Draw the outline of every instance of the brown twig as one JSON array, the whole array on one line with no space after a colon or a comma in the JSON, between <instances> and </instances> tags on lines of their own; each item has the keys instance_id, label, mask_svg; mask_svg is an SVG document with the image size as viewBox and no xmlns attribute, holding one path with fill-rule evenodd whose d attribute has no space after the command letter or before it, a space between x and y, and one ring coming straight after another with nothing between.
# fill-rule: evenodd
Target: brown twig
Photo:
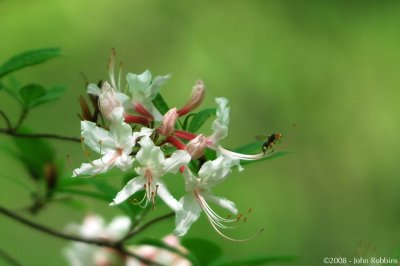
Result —
<instances>
[{"instance_id":1,"label":"brown twig","mask_svg":"<svg viewBox=\"0 0 400 266\"><path fill-rule=\"evenodd\" d=\"M107 247L112 248L122 253L132 257L146 264L146 265L165 266L150 260L140 256L126 249L119 241L115 242L107 240L101 239L89 239L78 236L71 235L61 232L55 230L35 222L29 220L7 209L0 205L0 212L6 216L21 223L34 229L55 237L63 239L95 245L103 247ZM145 225L138 229L143 228ZM151 223L152 225L155 221ZM146 226L147 228L150 224Z\"/></svg>"},{"instance_id":2,"label":"brown twig","mask_svg":"<svg viewBox=\"0 0 400 266\"><path fill-rule=\"evenodd\" d=\"M0 251L0 257L2 257L4 261L6 261L9 265L16 266L22 266L22 264L20 263L14 258L3 250L1 248Z\"/></svg>"},{"instance_id":3,"label":"brown twig","mask_svg":"<svg viewBox=\"0 0 400 266\"><path fill-rule=\"evenodd\" d=\"M116 243L121 244L129 239L143 231L152 225L156 223L165 219L167 219L174 216L176 214L173 211L162 216L161 216L149 221L138 228L131 231Z\"/></svg>"},{"instance_id":4,"label":"brown twig","mask_svg":"<svg viewBox=\"0 0 400 266\"><path fill-rule=\"evenodd\" d=\"M68 141L79 142L81 141L80 138L65 136L55 134L39 133L33 134L27 133L23 133L15 132L14 130L0 129L0 133L16 137L23 138L42 138L55 139Z\"/></svg>"},{"instance_id":5,"label":"brown twig","mask_svg":"<svg viewBox=\"0 0 400 266\"><path fill-rule=\"evenodd\" d=\"M12 126L11 122L5 113L1 110L0 109L0 114L4 119L7 125L8 130L12 130Z\"/></svg>"}]
</instances>

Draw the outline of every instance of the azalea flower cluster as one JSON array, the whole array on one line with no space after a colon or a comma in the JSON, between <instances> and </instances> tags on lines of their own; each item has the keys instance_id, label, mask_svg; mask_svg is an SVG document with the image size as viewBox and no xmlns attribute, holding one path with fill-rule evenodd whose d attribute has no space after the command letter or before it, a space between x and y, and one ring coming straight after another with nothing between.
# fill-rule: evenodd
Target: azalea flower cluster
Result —
<instances>
[{"instance_id":1,"label":"azalea flower cluster","mask_svg":"<svg viewBox=\"0 0 400 266\"><path fill-rule=\"evenodd\" d=\"M121 204L139 191L145 191L143 199L137 201L137 205L144 206L151 204L155 206L157 197L161 198L176 214L176 227L174 233L180 236L186 234L191 225L199 218L201 212L204 211L213 228L222 235L221 230L232 227L230 224L240 220L241 216L229 218L224 218L211 208L210 203L218 205L234 215L239 214L234 202L222 197L217 196L212 193L212 188L223 182L231 171L232 167L237 166L241 171L240 160L256 160L265 157L266 153L261 151L256 155L239 154L224 148L220 142L228 135L229 115L230 109L228 99L220 97L215 99L217 106L214 120L211 127L213 133L209 136L186 131L183 127L180 118L189 115L202 104L205 94L205 84L200 80L195 83L189 100L182 107L173 107L163 114L154 103L161 86L169 80L169 75L152 77L151 71L147 70L141 74L128 73L126 77L127 85L121 88L120 73L116 82L114 75L114 55L110 61L109 81L105 81L99 86L95 84L89 84L87 92L98 100L98 108L102 116L107 122L101 126L94 121L85 120L81 122L82 143L99 154L100 158L84 163L78 168L73 171L73 176L89 177L106 172L115 167L123 171L134 170L137 175L128 182L115 197L110 206ZM177 175L175 182L180 182L184 181L186 192L178 201L169 191L163 179L165 175L170 173ZM217 155L211 160L207 160L206 150L212 150Z\"/></svg>"},{"instance_id":2,"label":"azalea flower cluster","mask_svg":"<svg viewBox=\"0 0 400 266\"><path fill-rule=\"evenodd\" d=\"M139 266L144 264L132 257L123 254L111 248L101 247L84 243L74 242L65 248L63 252L70 266ZM131 226L131 221L129 217L123 216L116 217L107 225L103 218L97 215L88 215L81 225L77 224L70 224L66 230L86 238L99 238L110 241L116 241L123 237L129 230ZM127 247L127 250L140 255L143 258L151 260L154 262L161 263L172 266L190 266L191 264L187 259L178 254L168 250L148 245L133 245ZM178 250L184 255L188 251L181 245L177 236L169 235L162 239L165 245Z\"/></svg>"}]
</instances>

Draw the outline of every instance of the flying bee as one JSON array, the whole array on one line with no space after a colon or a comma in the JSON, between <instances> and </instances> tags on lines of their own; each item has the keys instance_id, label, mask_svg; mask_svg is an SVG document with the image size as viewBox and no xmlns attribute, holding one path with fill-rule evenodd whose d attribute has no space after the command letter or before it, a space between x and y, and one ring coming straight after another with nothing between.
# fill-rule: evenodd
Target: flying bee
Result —
<instances>
[{"instance_id":1,"label":"flying bee","mask_svg":"<svg viewBox=\"0 0 400 266\"><path fill-rule=\"evenodd\" d=\"M262 145L262 150L265 154L268 150L272 149L283 136L281 133L274 133L268 136L257 136L256 138L260 140L265 140L265 141Z\"/></svg>"}]
</instances>

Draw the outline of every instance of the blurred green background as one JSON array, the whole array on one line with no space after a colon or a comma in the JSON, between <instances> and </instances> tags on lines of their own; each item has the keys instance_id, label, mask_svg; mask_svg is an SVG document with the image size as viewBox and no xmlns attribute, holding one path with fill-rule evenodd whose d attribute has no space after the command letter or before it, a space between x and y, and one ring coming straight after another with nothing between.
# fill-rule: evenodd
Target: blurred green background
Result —
<instances>
[{"instance_id":1,"label":"blurred green background","mask_svg":"<svg viewBox=\"0 0 400 266\"><path fill-rule=\"evenodd\" d=\"M286 150L295 151L295 155L247 166L241 174L235 174L215 191L235 201L240 209L254 208L247 224L231 234L240 237L247 236L259 228L266 230L255 239L244 243L233 243L220 238L212 229L203 216L191 229L189 236L206 238L221 244L229 257L234 258L258 253L301 256L298 265L322 265L322 257L353 256L361 243L372 243L378 256L390 256L400 245L399 143L400 85L399 67L400 63L400 6L398 1L132 1L128 0L106 1L50 0L20 1L2 0L0 4L0 63L12 55L28 49L61 46L65 55L40 66L19 71L14 75L23 82L35 81L46 85L65 84L69 88L62 100L38 108L28 116L26 124L36 131L79 136L80 124L76 115L79 111L77 97L85 91L81 71L93 82L107 78L107 59L113 46L117 51L117 61L123 61L125 72L141 73L148 68L156 75L171 73L173 78L161 90L171 106L181 106L187 98L195 81L202 78L208 89L204 106L214 106L214 97L227 96L231 105L231 124L229 137L223 141L227 147L233 147L253 141L255 135L281 132L286 136L282 145ZM49 237L15 223L4 217L0 217L0 248L19 258L23 265L65 265L60 251L68 242ZM14 209L23 206L29 201L29 194L3 177L11 176L31 186L21 165L4 152L0 152L0 203ZM52 204L34 219L61 230L70 222L80 222L85 213L62 205ZM75 168L83 160L80 144L53 141L61 161L70 153ZM0 108L16 120L19 113L18 105L2 92L0 96ZM172 220L147 231L143 236L161 236L170 232L174 226ZM119 211L86 199L93 211L111 216ZM12 140L3 134L0 138L2 144L9 144Z\"/></svg>"}]
</instances>

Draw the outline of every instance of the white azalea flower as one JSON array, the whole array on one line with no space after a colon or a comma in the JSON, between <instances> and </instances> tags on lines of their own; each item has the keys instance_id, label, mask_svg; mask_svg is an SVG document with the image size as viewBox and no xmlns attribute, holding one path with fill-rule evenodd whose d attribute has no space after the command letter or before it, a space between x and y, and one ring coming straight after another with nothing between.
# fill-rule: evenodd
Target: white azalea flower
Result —
<instances>
[{"instance_id":1,"label":"white azalea flower","mask_svg":"<svg viewBox=\"0 0 400 266\"><path fill-rule=\"evenodd\" d=\"M139 111L144 109L151 114L156 121L161 121L162 116L157 109L153 104L152 101L156 96L159 91L160 87L170 78L170 75L161 76L157 76L152 80L151 71L147 70L139 75L131 73L128 73L126 77L128 84L129 91L132 95L132 102L135 110Z\"/></svg>"},{"instance_id":2,"label":"white azalea flower","mask_svg":"<svg viewBox=\"0 0 400 266\"><path fill-rule=\"evenodd\" d=\"M162 176L167 173L176 173L181 166L188 164L191 158L187 151L181 150L175 151L169 158L165 159L164 155L160 148L160 147L154 145L153 141L147 136L144 136L139 142L141 147L136 156L136 161L140 165L134 169L139 175L128 182L125 186L116 196L114 200L110 205L117 205L128 199L133 194L140 190L145 190L146 192L144 200L146 203L150 202L154 205L156 195L160 196L165 203L172 209L176 211L180 209L181 205L169 192L165 183L161 179Z\"/></svg>"},{"instance_id":3,"label":"white azalea flower","mask_svg":"<svg viewBox=\"0 0 400 266\"><path fill-rule=\"evenodd\" d=\"M233 152L224 148L219 144L221 140L227 136L228 132L229 120L230 122L229 116L230 108L228 105L229 101L225 98L221 97L222 98L216 98L215 100L218 106L216 113L216 119L213 121L212 126L213 134L205 140L207 144L207 146L217 151L217 153L221 154L228 157L232 159L249 160L256 160L265 157L265 155L263 152L256 154L252 155L244 154Z\"/></svg>"},{"instance_id":4,"label":"white azalea flower","mask_svg":"<svg viewBox=\"0 0 400 266\"><path fill-rule=\"evenodd\" d=\"M238 219L226 219L217 214L210 206L207 201L210 201L226 209L231 213L236 215L238 211L234 203L226 198L216 196L210 191L213 187L222 182L230 171L230 169L234 164L238 164L238 160L232 160L224 156L219 156L216 160L205 162L200 169L197 178L187 167L183 173L185 180L185 186L187 194L180 199L183 206L182 210L178 211L176 217L176 225L175 234L181 236L185 234L193 223L198 219L202 210L204 211L208 219L215 230L224 237L229 238L222 234L220 229L231 228L225 224L234 222Z\"/></svg>"},{"instance_id":5,"label":"white azalea flower","mask_svg":"<svg viewBox=\"0 0 400 266\"><path fill-rule=\"evenodd\" d=\"M74 242L64 249L63 253L67 259L70 266L87 266L110 265L128 265L126 257L111 249L83 243ZM106 240L115 241L121 238L129 231L131 224L131 220L127 217L123 216L119 216L115 218L107 225L102 217L91 215L86 217L82 225L72 224L67 227L67 231L71 231L76 234L85 238L92 239L97 239L101 238Z\"/></svg>"},{"instance_id":6,"label":"white azalea flower","mask_svg":"<svg viewBox=\"0 0 400 266\"><path fill-rule=\"evenodd\" d=\"M140 132L136 132L132 134L132 127L124 122L123 107L117 107L112 111L110 128L109 132L103 128L97 127L95 123L88 121L82 121L81 123L83 143L90 147L94 151L102 155L102 157L90 163L83 163L80 168L75 169L73 172L73 177L80 175L91 175L103 173L116 166L122 170L125 171L131 167L133 159L130 155L135 144L137 137L147 136L151 135L152 130L147 128L142 128Z\"/></svg>"}]
</instances>

